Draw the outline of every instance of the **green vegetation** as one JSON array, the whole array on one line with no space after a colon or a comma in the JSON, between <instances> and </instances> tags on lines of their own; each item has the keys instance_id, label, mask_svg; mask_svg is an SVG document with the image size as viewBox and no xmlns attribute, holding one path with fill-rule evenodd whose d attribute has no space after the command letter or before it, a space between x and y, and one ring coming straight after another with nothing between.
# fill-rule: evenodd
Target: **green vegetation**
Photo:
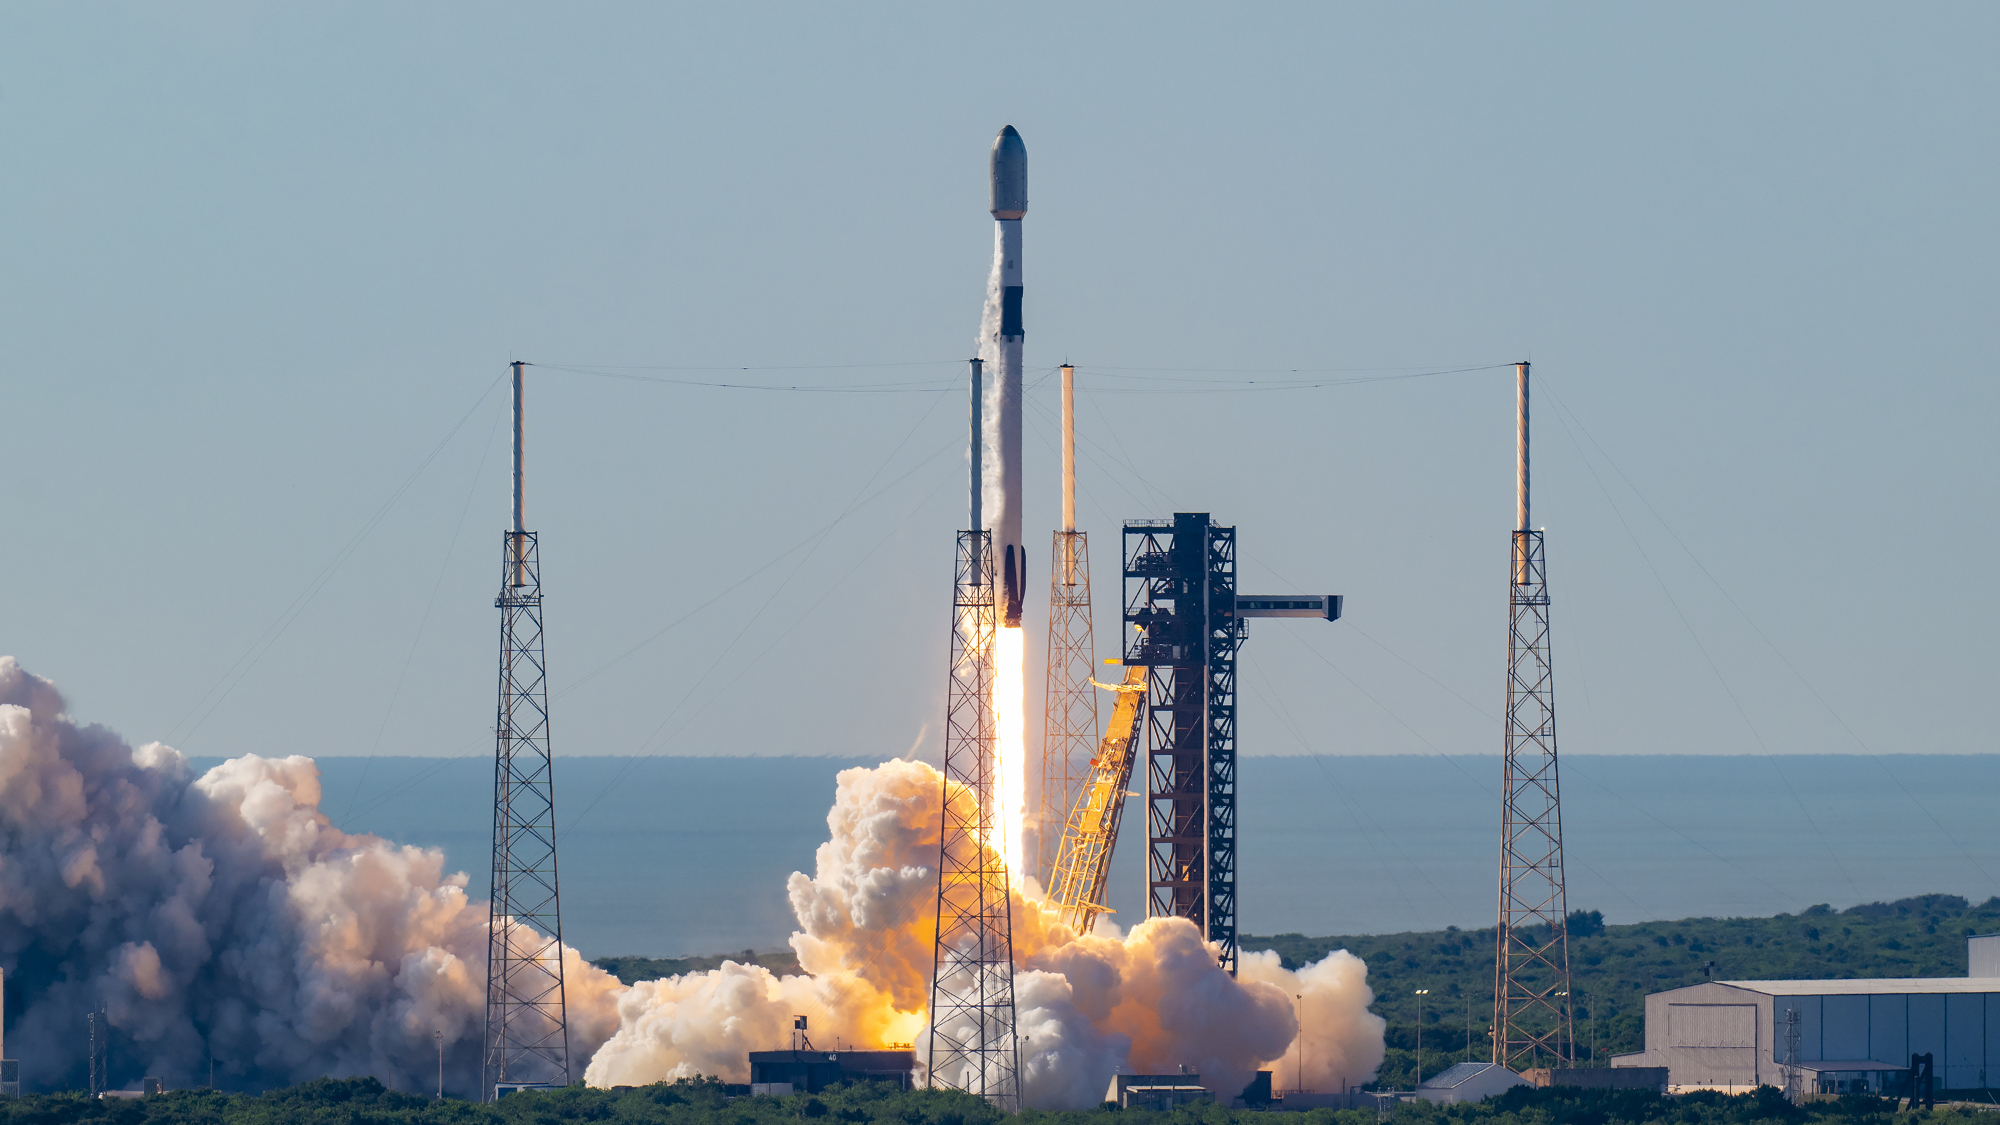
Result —
<instances>
[{"instance_id":1,"label":"green vegetation","mask_svg":"<svg viewBox=\"0 0 2000 1125\"><path fill-rule=\"evenodd\" d=\"M1003 1116L976 1097L946 1091L903 1091L886 1084L845 1086L782 1097L730 1097L724 1085L705 1079L612 1090L582 1088L514 1094L494 1106L389 1091L373 1078L320 1080L258 1096L191 1090L128 1100L92 1100L79 1093L33 1095L0 1103L1 1125L596 1125L998 1125ZM1704 1092L1666 1099L1648 1092L1520 1088L1481 1103L1452 1106L1404 1103L1389 1115L1391 1125L1856 1125L1990 1125L1994 1116L1945 1108L1932 1112L1896 1113L1890 1101L1858 1096L1794 1107L1771 1089L1734 1097ZM1278 1114L1202 1105L1170 1111L1100 1109L1076 1112L1029 1111L1020 1115L1020 1125L1378 1125L1372 1109Z\"/></svg>"},{"instance_id":2,"label":"green vegetation","mask_svg":"<svg viewBox=\"0 0 2000 1125\"><path fill-rule=\"evenodd\" d=\"M1701 918L1607 926L1598 911L1572 911L1569 920L1577 1037L1584 1054L1594 1045L1599 1059L1643 1049L1643 1001L1645 994L1704 981L1711 961L1715 980L1962 976L1967 972L1965 936L2000 931L2000 896L1974 907L1957 895L1924 895L1888 903L1864 904L1836 912L1826 904L1772 918ZM1495 931L1446 929L1440 932L1324 937L1289 934L1241 939L1244 951L1272 949L1293 969L1343 947L1366 960L1376 999L1373 1010L1387 1019L1387 1057L1374 1087L1409 1090L1417 1080L1417 1007L1414 989L1430 989L1423 1008L1423 1074L1433 1075L1453 1061L1489 1059ZM744 954L676 959L606 958L593 962L629 982L718 967L724 959L760 963L781 974L799 972L792 953Z\"/></svg>"},{"instance_id":3,"label":"green vegetation","mask_svg":"<svg viewBox=\"0 0 2000 1125\"><path fill-rule=\"evenodd\" d=\"M1710 961L1716 980L1963 976L1967 970L1965 936L2000 931L2000 896L1975 907L1954 895L1925 895L1887 903L1865 904L1837 912L1824 905L1772 918L1701 918L1607 926L1597 911L1573 911L1569 920L1576 1033L1584 1054L1594 1041L1599 1057L1643 1050L1643 999L1646 994L1705 981ZM1291 968L1344 948L1365 959L1377 998L1373 1010L1387 1019L1389 1053L1378 1082L1382 1088L1411 1088L1416 1078L1417 988L1429 989L1423 1008L1424 1074L1434 1074L1453 1061L1490 1058L1489 1024L1492 1006L1495 929L1316 938L1295 934L1241 939L1244 951L1274 949ZM1472 1029L1468 1056L1468 1018Z\"/></svg>"},{"instance_id":4,"label":"green vegetation","mask_svg":"<svg viewBox=\"0 0 2000 1125\"><path fill-rule=\"evenodd\" d=\"M0 1125L560 1125L603 1122L623 1125L799 1125L807 1117L821 1125L842 1125L878 1121L910 1125L985 1125L1001 1117L981 1100L964 1094L936 1091L901 1091L887 1084L846 1087L811 1096L729 1098L726 1086L708 1078L602 1091L575 1084L559 1091L515 1093L492 1105L392 1091L373 1078L323 1079L255 1096L190 1089L135 1099L93 1100L81 1093L41 1094L0 1102Z\"/></svg>"},{"instance_id":5,"label":"green vegetation","mask_svg":"<svg viewBox=\"0 0 2000 1125\"><path fill-rule=\"evenodd\" d=\"M800 971L795 953L789 950L759 954L750 949L738 953L680 958L653 958L634 956L609 957L593 960L592 964L615 975L625 984L629 985L641 980L655 980L688 973L709 971L720 967L724 960L764 966L776 975L798 975Z\"/></svg>"}]
</instances>

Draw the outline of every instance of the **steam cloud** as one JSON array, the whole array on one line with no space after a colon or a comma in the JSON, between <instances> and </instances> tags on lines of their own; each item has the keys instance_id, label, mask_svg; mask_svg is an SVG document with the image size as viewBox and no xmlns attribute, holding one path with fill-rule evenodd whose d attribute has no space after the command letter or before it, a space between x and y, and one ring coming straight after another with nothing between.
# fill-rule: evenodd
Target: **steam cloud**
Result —
<instances>
[{"instance_id":1,"label":"steam cloud","mask_svg":"<svg viewBox=\"0 0 2000 1125\"><path fill-rule=\"evenodd\" d=\"M14 1043L33 1045L26 1076L31 1087L82 1086L87 1066L83 1014L103 1003L112 1027L112 1084L155 1074L178 1086L205 1079L211 1050L219 1084L256 1089L329 1075L371 1074L398 1088L425 1090L436 1080L435 1031L444 1034L448 1091L471 1095L479 1084L488 906L467 901L465 874L445 872L443 853L340 831L320 812L317 768L305 756L236 758L197 777L181 753L154 742L134 749L105 727L76 724L55 687L0 656L0 966L7 974ZM901 760L842 772L813 876L793 873L786 888L800 928L790 940L806 976L777 977L761 966L738 965L626 987L564 949L572 1062L592 1085L639 1084L702 1073L745 1082L748 1051L783 1046L794 1014L809 1014L816 1037L856 1047L925 1043L943 781L932 766ZM1307 1087L1368 1079L1382 1061L1382 1020L1370 1014L1365 965L1343 951L1291 973L1271 953L1245 954L1237 980L1222 972L1190 923L1164 918L1080 938L1017 890L1013 908L1024 1103L1033 1108L1093 1106L1116 1071L1197 1070L1220 1097L1233 1096L1260 1066L1275 1064L1280 1085L1296 1085L1294 995L1305 994Z\"/></svg>"},{"instance_id":2,"label":"steam cloud","mask_svg":"<svg viewBox=\"0 0 2000 1125\"><path fill-rule=\"evenodd\" d=\"M134 749L105 727L74 723L54 685L0 656L0 958L11 1000L25 1005L10 1027L32 1086L83 1086L88 1067L84 1015L102 1002L113 1030L109 1058L114 1086L151 1074L177 1086L205 1080L211 1050L218 1084L258 1088L331 1075L371 1074L403 1089L429 1089L436 1080L436 1031L444 1034L448 1089L470 1095L477 1087L484 1016L487 906L467 902L465 874L445 874L443 853L340 832L319 810L318 769L305 756L237 758L196 777L182 754L155 742ZM570 1041L580 1064L615 1030L617 981L565 949Z\"/></svg>"},{"instance_id":3,"label":"steam cloud","mask_svg":"<svg viewBox=\"0 0 2000 1125\"><path fill-rule=\"evenodd\" d=\"M746 1051L783 1046L794 1014L806 1014L822 1048L837 1034L846 1047L926 1042L925 1014L932 966L942 778L926 763L895 761L842 772L813 878L796 872L787 886L800 929L790 941L807 976L779 978L763 967L726 963L720 969L639 984L618 999L619 1028L593 1060L585 1079L595 1085L638 1084L704 1073L747 1081ZM1245 954L1236 980L1223 973L1192 923L1154 918L1132 929L1078 936L1017 890L1013 907L1023 1101L1030 1108L1085 1108L1099 1103L1115 1071L1171 1072L1184 1063L1224 1100L1234 1096L1263 1065L1275 1063L1280 1085L1297 1085L1294 996L1305 995L1307 1087L1370 1079L1383 1059L1383 1021L1370 1013L1365 964L1343 950L1295 972L1283 969L1275 953Z\"/></svg>"}]
</instances>

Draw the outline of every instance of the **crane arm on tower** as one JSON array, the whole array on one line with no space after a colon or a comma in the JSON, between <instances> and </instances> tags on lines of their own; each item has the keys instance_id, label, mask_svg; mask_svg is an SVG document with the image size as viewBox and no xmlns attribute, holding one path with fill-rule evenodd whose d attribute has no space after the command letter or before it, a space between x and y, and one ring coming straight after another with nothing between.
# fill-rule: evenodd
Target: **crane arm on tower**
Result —
<instances>
[{"instance_id":1,"label":"crane arm on tower","mask_svg":"<svg viewBox=\"0 0 2000 1125\"><path fill-rule=\"evenodd\" d=\"M1109 869L1127 789L1131 781L1145 705L1148 667L1128 665L1122 685L1095 684L1117 693L1117 701L1096 755L1091 760L1091 775L1070 812L1051 881L1051 894L1059 909L1061 920L1079 933L1090 932L1097 914L1109 911L1104 904Z\"/></svg>"}]
</instances>

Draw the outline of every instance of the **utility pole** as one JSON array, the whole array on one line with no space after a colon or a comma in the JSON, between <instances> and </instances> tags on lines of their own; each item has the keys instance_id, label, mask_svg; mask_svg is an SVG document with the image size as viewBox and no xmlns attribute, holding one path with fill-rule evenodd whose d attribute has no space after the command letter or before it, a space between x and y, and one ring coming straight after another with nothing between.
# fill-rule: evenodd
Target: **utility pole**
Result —
<instances>
[{"instance_id":1,"label":"utility pole","mask_svg":"<svg viewBox=\"0 0 2000 1125\"><path fill-rule=\"evenodd\" d=\"M1296 994L1295 999L1297 1003L1298 1015L1298 1031L1297 1074L1295 1078L1296 1092L1303 1093L1305 1089L1305 1084L1303 1058L1303 1046L1305 1038L1305 1030L1303 1016L1303 994Z\"/></svg>"},{"instance_id":2,"label":"utility pole","mask_svg":"<svg viewBox=\"0 0 2000 1125\"><path fill-rule=\"evenodd\" d=\"M436 1043L438 1061L437 1099L441 1101L443 1097L444 1069L444 1049L441 1030L434 1030L434 1039Z\"/></svg>"},{"instance_id":3,"label":"utility pole","mask_svg":"<svg viewBox=\"0 0 2000 1125\"><path fill-rule=\"evenodd\" d=\"M1591 1030L1591 1065L1595 1067L1599 1066L1595 1022L1595 995L1591 993L1589 1003L1589 1014Z\"/></svg>"},{"instance_id":4,"label":"utility pole","mask_svg":"<svg viewBox=\"0 0 2000 1125\"><path fill-rule=\"evenodd\" d=\"M1785 1013L1785 1056L1782 1067L1783 1090L1787 1099L1796 1103L1801 1095L1798 1056L1801 1036L1800 1027L1800 1014L1797 1008L1788 1008Z\"/></svg>"},{"instance_id":5,"label":"utility pole","mask_svg":"<svg viewBox=\"0 0 2000 1125\"><path fill-rule=\"evenodd\" d=\"M1556 1066L1568 1065L1573 1055L1573 1020L1567 994L1570 976L1547 587L1543 532L1532 527L1530 516L1530 400L1529 363L1517 363L1517 519L1511 536L1509 656L1506 701L1495 979L1493 1061L1517 1070L1550 1057Z\"/></svg>"},{"instance_id":6,"label":"utility pole","mask_svg":"<svg viewBox=\"0 0 2000 1125\"><path fill-rule=\"evenodd\" d=\"M1417 989L1415 993L1417 1000L1417 1079L1416 1084L1421 1085L1423 1077L1422 1017L1423 997L1429 994L1429 989Z\"/></svg>"}]
</instances>

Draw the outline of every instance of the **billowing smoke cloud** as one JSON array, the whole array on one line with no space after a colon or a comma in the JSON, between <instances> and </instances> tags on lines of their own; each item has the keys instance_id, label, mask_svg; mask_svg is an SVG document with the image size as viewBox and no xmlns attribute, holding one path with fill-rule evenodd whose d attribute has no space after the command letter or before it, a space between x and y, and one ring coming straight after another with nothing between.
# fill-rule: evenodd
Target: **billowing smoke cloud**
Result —
<instances>
[{"instance_id":1,"label":"billowing smoke cloud","mask_svg":"<svg viewBox=\"0 0 2000 1125\"><path fill-rule=\"evenodd\" d=\"M182 754L156 743L133 749L107 728L75 724L55 687L0 656L0 967L6 971L10 1002L24 1005L10 1028L13 1044L34 1044L25 1079L30 1086L81 1086L87 1066L84 1014L103 1003L113 1032L109 1054L114 1085L155 1074L174 1086L205 1079L212 1052L218 1082L259 1088L329 1075L371 1074L402 1088L425 1089L436 1083L436 1032L444 1033L449 1089L468 1094L477 1089L482 1037L488 907L467 901L465 874L445 874L443 853L340 832L319 810L318 771L307 757L240 757L196 777ZM565 950L570 1039L580 1064L617 1028L617 981Z\"/></svg>"},{"instance_id":2,"label":"billowing smoke cloud","mask_svg":"<svg viewBox=\"0 0 2000 1125\"><path fill-rule=\"evenodd\" d=\"M815 875L793 874L788 887L800 928L791 941L808 976L779 978L762 967L726 963L721 969L639 984L619 999L619 1030L595 1056L585 1078L595 1085L637 1084L703 1073L747 1081L747 1051L785 1045L793 1015L808 1015L817 1046L923 1045L933 952L942 777L925 763L894 761L840 773L828 840L817 852ZM1233 1097L1260 1068L1276 1062L1281 1084L1295 1084L1286 1062L1298 1029L1293 997L1306 995L1308 1086L1328 1090L1340 1077L1365 1082L1381 1063L1383 1021L1366 1010L1372 999L1362 962L1343 951L1291 973L1269 953L1244 956L1239 979L1223 973L1193 925L1180 919L1152 919L1121 935L1114 926L1080 938L1034 902L1016 896L1013 917L1024 1103L1033 1108L1084 1108L1099 1102L1114 1072L1172 1072L1184 1064L1222 1097Z\"/></svg>"},{"instance_id":3,"label":"billowing smoke cloud","mask_svg":"<svg viewBox=\"0 0 2000 1125\"><path fill-rule=\"evenodd\" d=\"M467 900L465 875L445 873L443 853L340 832L319 810L318 772L309 758L243 756L196 777L182 754L156 743L134 749L106 728L74 723L54 686L0 656L0 968L7 973L14 1042L35 1044L26 1079L31 1087L81 1086L86 1068L84 1014L102 1003L113 1031L110 1059L115 1086L154 1074L177 1086L205 1079L211 1052L220 1083L253 1089L331 1075L371 1074L404 1089L428 1089L435 1080L435 1032L444 1035L448 1090L467 1095L478 1089L488 907ZM746 1081L747 1051L784 1045L794 1015L807 1015L819 1045L882 1046L926 1041L942 778L927 764L895 761L842 773L813 876L793 874L787 888L800 927L791 940L806 975L781 978L744 964L625 988L565 949L569 1035L575 1065L596 1085L654 1082L699 1073ZM1100 1099L1113 1071L1196 1070L1217 1094L1234 1095L1260 1066L1275 1063L1281 1085L1293 1085L1294 995L1305 994L1307 1086L1367 1080L1382 1060L1382 1021L1370 1014L1364 964L1344 952L1290 973L1270 954L1245 955L1238 980L1224 975L1190 923L1164 918L1080 938L1018 894L1013 906L1024 1101L1031 1107L1087 1107Z\"/></svg>"},{"instance_id":4,"label":"billowing smoke cloud","mask_svg":"<svg viewBox=\"0 0 2000 1125\"><path fill-rule=\"evenodd\" d=\"M1294 971L1283 969L1278 954L1269 950L1240 955L1239 979L1274 984L1287 996L1302 997L1304 1050L1297 1041L1275 1062L1273 1081L1277 1088L1336 1092L1372 1078L1384 1059L1384 1019L1364 1010L1374 996L1366 984L1366 964L1344 949ZM1304 1082L1298 1079L1303 1054ZM1362 997L1360 1010L1354 1007L1355 997Z\"/></svg>"}]
</instances>

